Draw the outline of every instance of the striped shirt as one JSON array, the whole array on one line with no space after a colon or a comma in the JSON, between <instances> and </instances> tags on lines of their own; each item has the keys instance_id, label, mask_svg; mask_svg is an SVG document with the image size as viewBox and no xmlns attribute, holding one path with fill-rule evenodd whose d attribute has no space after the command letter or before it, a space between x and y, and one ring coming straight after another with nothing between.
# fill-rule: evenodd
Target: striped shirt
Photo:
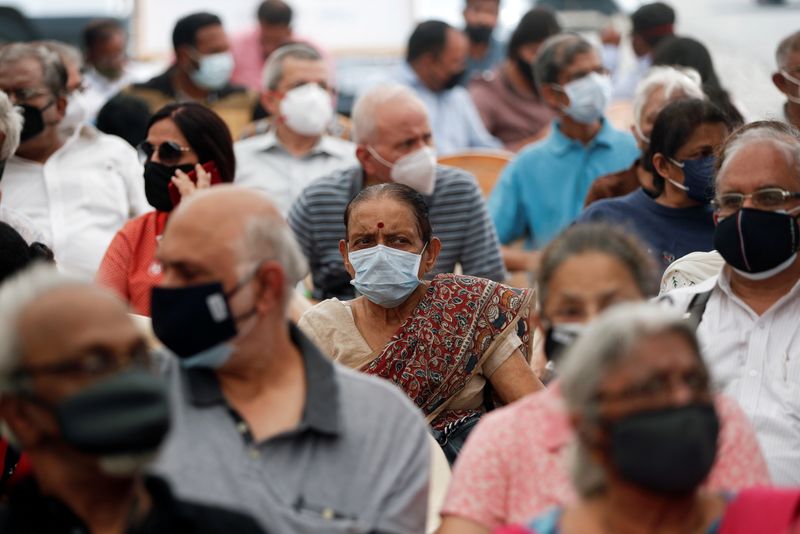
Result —
<instances>
[{"instance_id":1,"label":"striped shirt","mask_svg":"<svg viewBox=\"0 0 800 534\"><path fill-rule=\"evenodd\" d=\"M434 269L426 275L429 279L437 274L453 272L457 263L461 265L463 274L503 281L506 275L497 236L476 181L472 175L453 167L437 166L434 194L425 197L428 204L433 233L442 243L442 249ZM343 217L347 205L363 187L364 176L360 165L331 174L316 181L307 187L294 202L288 216L288 222L309 262L315 287L314 298L320 300L331 298L353 298L354 291L338 248L339 240L346 238Z\"/></svg>"}]
</instances>

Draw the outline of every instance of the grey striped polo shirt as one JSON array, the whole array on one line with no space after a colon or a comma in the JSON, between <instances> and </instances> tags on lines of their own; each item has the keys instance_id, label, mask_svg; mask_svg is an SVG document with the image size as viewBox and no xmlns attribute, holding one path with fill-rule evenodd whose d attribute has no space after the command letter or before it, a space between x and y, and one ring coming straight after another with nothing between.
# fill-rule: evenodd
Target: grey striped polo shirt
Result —
<instances>
[{"instance_id":1,"label":"grey striped polo shirt","mask_svg":"<svg viewBox=\"0 0 800 534\"><path fill-rule=\"evenodd\" d=\"M501 282L505 280L506 274L496 233L475 178L470 174L452 167L437 166L434 194L424 197L428 204L433 233L442 243L442 249L434 269L428 274L429 278L441 273L453 272L456 264L460 264L464 274L486 278ZM354 290L338 249L339 241L346 237L343 216L347 205L363 187L364 176L361 166L355 166L319 179L308 186L294 202L288 216L288 222L309 262L315 288L314 298L320 300L333 297L353 298Z\"/></svg>"}]
</instances>

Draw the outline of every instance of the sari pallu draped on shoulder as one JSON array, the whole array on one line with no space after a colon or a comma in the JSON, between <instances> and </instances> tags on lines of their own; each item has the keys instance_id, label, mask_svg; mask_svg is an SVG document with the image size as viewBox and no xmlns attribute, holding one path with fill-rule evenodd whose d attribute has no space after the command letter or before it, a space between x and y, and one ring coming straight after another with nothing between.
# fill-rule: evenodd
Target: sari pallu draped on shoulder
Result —
<instances>
[{"instance_id":1,"label":"sari pallu draped on shoulder","mask_svg":"<svg viewBox=\"0 0 800 534\"><path fill-rule=\"evenodd\" d=\"M516 333L522 342L520 349L529 360L531 338L528 323L532 290L511 288L486 279L442 273L432 280L424 297L398 331L376 357L361 368L363 372L390 380L402 388L415 404L423 411L434 430L440 430L450 423L481 410L447 410L447 403L461 391L472 376L477 372L495 344L500 342L509 334Z\"/></svg>"}]
</instances>

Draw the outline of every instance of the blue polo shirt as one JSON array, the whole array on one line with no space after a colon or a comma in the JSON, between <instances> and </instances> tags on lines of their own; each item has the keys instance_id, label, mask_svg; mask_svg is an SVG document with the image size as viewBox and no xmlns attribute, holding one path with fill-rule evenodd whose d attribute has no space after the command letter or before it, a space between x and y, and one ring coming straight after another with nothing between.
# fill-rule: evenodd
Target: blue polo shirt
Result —
<instances>
[{"instance_id":1,"label":"blue polo shirt","mask_svg":"<svg viewBox=\"0 0 800 534\"><path fill-rule=\"evenodd\" d=\"M545 245L580 214L587 193L593 181L598 177L627 169L640 154L632 135L615 129L604 119L600 130L593 140L586 145L567 137L561 132L559 122L555 121L547 138L524 149L504 170L488 201L488 208L497 230L501 243L505 244L527 235L529 248L540 248Z\"/></svg>"},{"instance_id":2,"label":"blue polo shirt","mask_svg":"<svg viewBox=\"0 0 800 534\"><path fill-rule=\"evenodd\" d=\"M625 196L600 200L590 205L577 219L577 223L596 221L602 221L624 226L640 238L656 261L662 272L675 260L693 252L712 250L714 229L713 210L710 205L701 205L685 208L673 208L660 205L640 188Z\"/></svg>"}]
</instances>

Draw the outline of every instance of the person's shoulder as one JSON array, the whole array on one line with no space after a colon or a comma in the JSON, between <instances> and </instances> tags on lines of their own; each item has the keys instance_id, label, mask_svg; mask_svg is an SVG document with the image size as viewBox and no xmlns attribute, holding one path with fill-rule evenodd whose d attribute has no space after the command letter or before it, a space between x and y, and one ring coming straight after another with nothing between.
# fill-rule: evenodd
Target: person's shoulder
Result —
<instances>
[{"instance_id":1,"label":"person's shoulder","mask_svg":"<svg viewBox=\"0 0 800 534\"><path fill-rule=\"evenodd\" d=\"M361 167L358 165L348 167L336 170L315 180L310 184L301 192L300 196L307 198L316 198L323 199L329 196L333 196L337 197L350 191L353 182L361 171Z\"/></svg>"},{"instance_id":2,"label":"person's shoulder","mask_svg":"<svg viewBox=\"0 0 800 534\"><path fill-rule=\"evenodd\" d=\"M311 323L315 323L319 320L326 320L330 318L335 314L341 313L342 311L346 311L347 306L348 305L336 298L329 298L317 303L306 310L301 317L301 321L305 321Z\"/></svg>"},{"instance_id":3,"label":"person's shoulder","mask_svg":"<svg viewBox=\"0 0 800 534\"><path fill-rule=\"evenodd\" d=\"M386 380L353 370L335 362L331 362L334 368L336 379L340 386L339 390L344 402L344 415L362 422L369 420L374 424L384 424L391 427L400 419L424 423L420 412L411 402L401 389Z\"/></svg>"},{"instance_id":4,"label":"person's shoulder","mask_svg":"<svg viewBox=\"0 0 800 534\"><path fill-rule=\"evenodd\" d=\"M233 146L235 152L250 152L254 150L262 148L271 137L270 131L265 131L267 132L260 133L235 141Z\"/></svg>"},{"instance_id":5,"label":"person's shoulder","mask_svg":"<svg viewBox=\"0 0 800 534\"><path fill-rule=\"evenodd\" d=\"M629 149L639 153L640 151L633 135L629 132L619 129L610 123L606 123L603 134L612 147L623 149Z\"/></svg>"},{"instance_id":6,"label":"person's shoulder","mask_svg":"<svg viewBox=\"0 0 800 534\"><path fill-rule=\"evenodd\" d=\"M657 296L654 300L668 307L686 311L692 300L696 295L714 290L718 286L719 275L715 275L698 284L690 286L675 289Z\"/></svg>"},{"instance_id":7,"label":"person's shoulder","mask_svg":"<svg viewBox=\"0 0 800 534\"><path fill-rule=\"evenodd\" d=\"M459 168L446 165L437 165L436 170L436 187L443 191L448 191L455 188L468 189L478 189L477 180L473 174L465 170Z\"/></svg>"}]
</instances>

